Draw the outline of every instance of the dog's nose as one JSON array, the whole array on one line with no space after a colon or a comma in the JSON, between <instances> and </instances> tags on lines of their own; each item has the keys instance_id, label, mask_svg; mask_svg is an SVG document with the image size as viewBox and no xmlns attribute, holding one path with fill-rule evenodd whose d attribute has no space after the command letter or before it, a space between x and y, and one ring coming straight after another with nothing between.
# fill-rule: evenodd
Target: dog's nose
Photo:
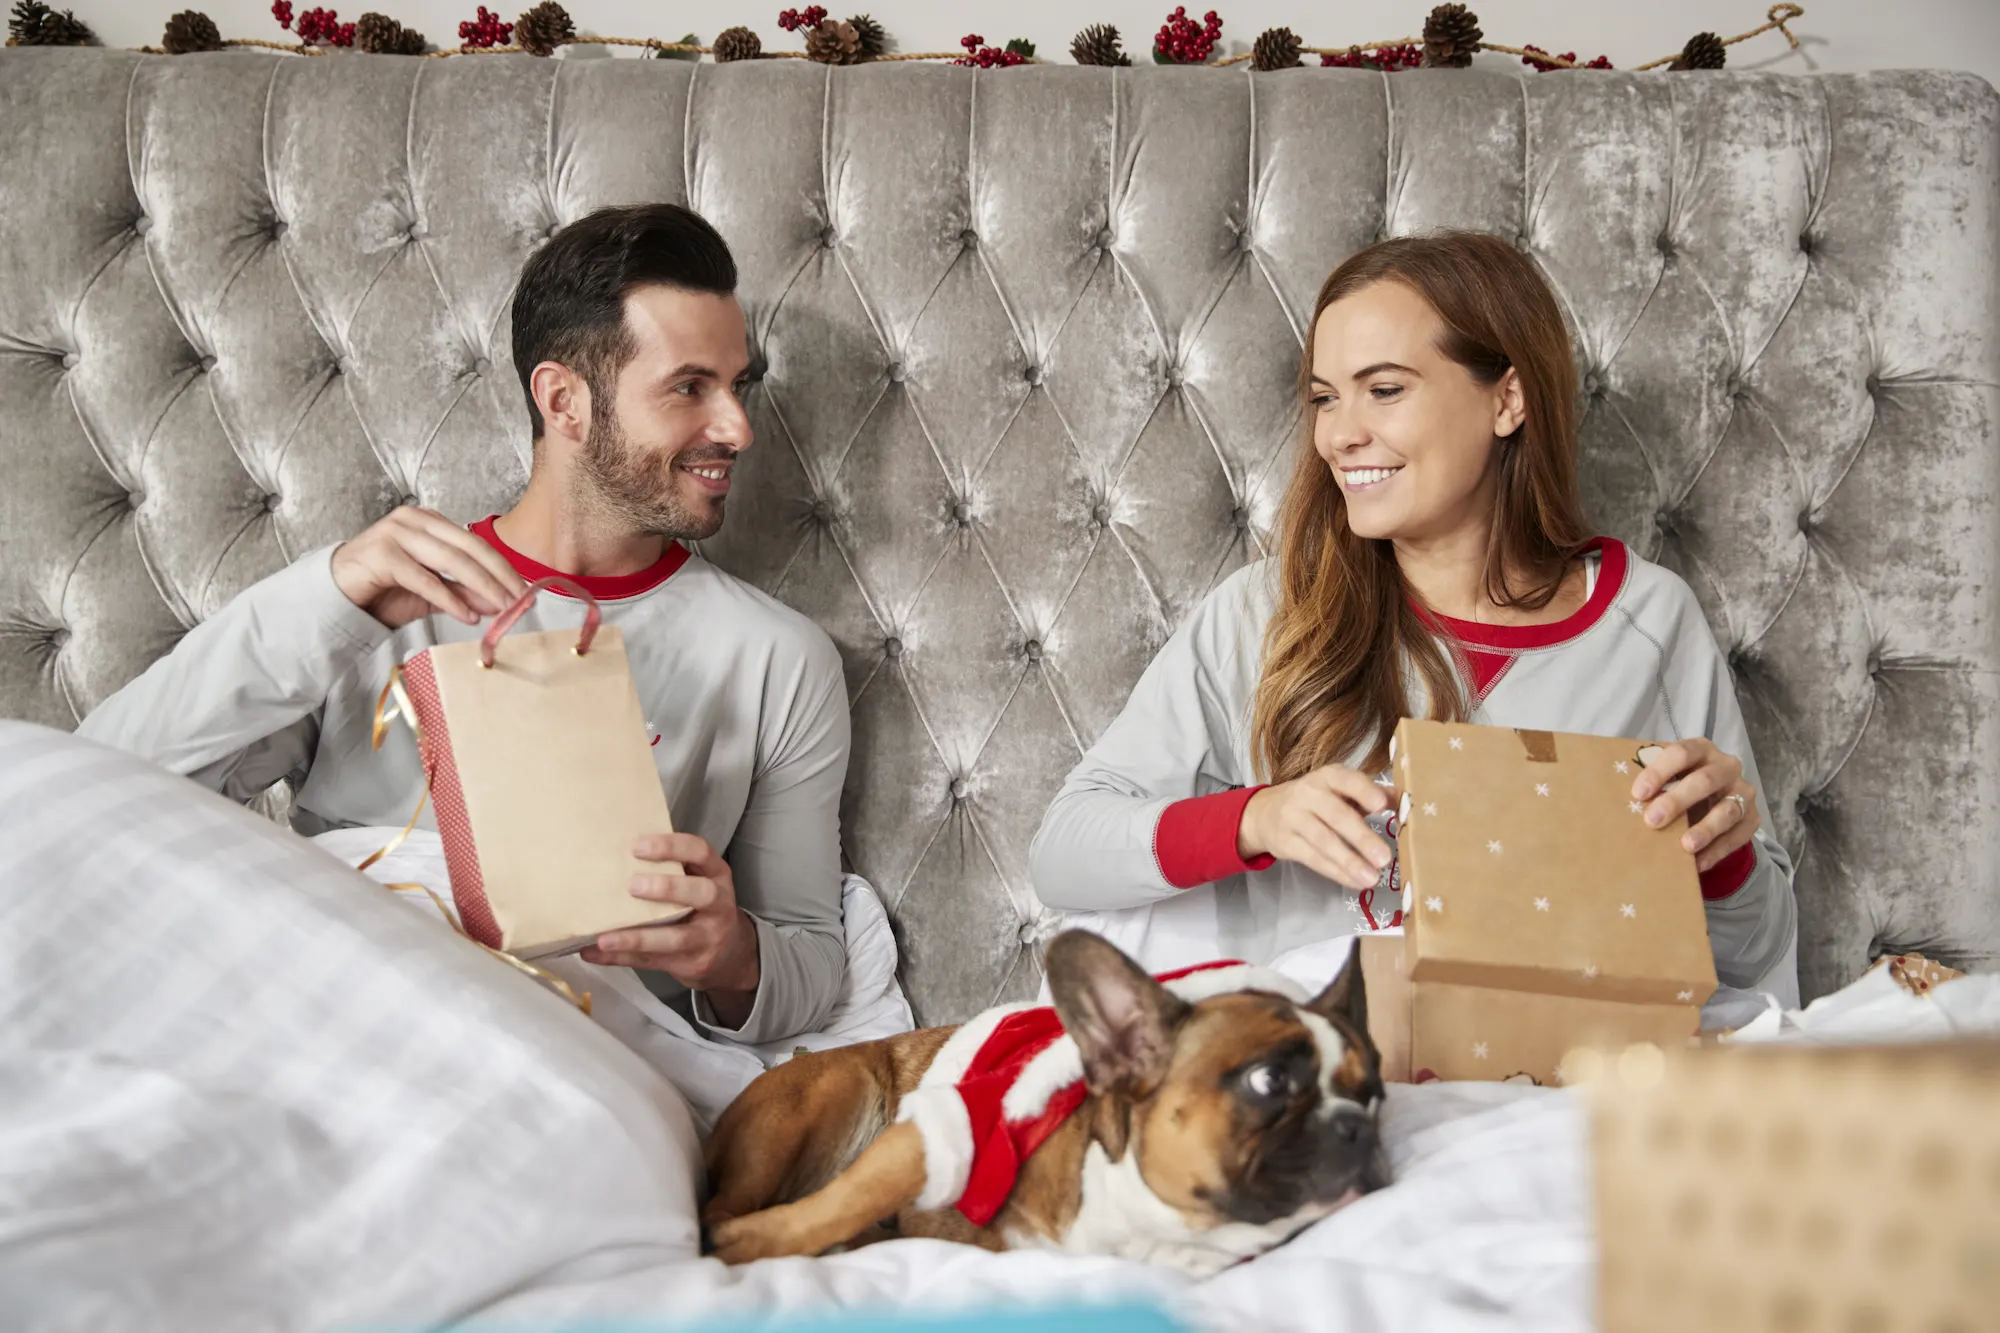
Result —
<instances>
[{"instance_id":1,"label":"dog's nose","mask_svg":"<svg viewBox=\"0 0 2000 1333\"><path fill-rule=\"evenodd\" d=\"M1343 1144L1354 1144L1360 1142L1367 1125L1362 1118L1350 1115L1340 1115L1335 1118L1331 1127L1333 1135Z\"/></svg>"}]
</instances>

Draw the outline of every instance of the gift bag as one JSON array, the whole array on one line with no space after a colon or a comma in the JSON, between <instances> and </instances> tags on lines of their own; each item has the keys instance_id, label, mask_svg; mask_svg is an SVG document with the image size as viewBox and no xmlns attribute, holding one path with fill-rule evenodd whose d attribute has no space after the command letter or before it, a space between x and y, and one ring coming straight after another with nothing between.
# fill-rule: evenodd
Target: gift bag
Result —
<instances>
[{"instance_id":1,"label":"gift bag","mask_svg":"<svg viewBox=\"0 0 2000 1333\"><path fill-rule=\"evenodd\" d=\"M631 851L636 836L673 831L619 629L603 626L596 601L571 579L540 579L490 625L480 640L431 646L405 660L390 687L417 735L460 922L474 941L523 960L573 953L608 931L677 921L690 910L633 898L628 887L635 872L678 873L679 867L638 860ZM581 630L507 634L545 589L568 590L587 605Z\"/></svg>"}]
</instances>

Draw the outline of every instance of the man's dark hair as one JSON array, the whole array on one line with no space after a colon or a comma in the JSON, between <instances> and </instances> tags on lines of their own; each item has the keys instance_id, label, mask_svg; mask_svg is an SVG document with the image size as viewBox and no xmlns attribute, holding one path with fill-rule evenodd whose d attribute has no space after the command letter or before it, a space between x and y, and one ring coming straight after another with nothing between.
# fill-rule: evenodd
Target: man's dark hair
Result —
<instances>
[{"instance_id":1,"label":"man's dark hair","mask_svg":"<svg viewBox=\"0 0 2000 1333\"><path fill-rule=\"evenodd\" d=\"M652 284L717 295L733 294L738 279L734 260L723 238L703 217L680 205L662 203L602 208L562 228L525 264L512 301L512 350L537 440L545 425L529 384L534 367L547 360L564 365L583 378L600 412L608 404L616 374L635 352L624 321L622 300L635 287Z\"/></svg>"}]
</instances>

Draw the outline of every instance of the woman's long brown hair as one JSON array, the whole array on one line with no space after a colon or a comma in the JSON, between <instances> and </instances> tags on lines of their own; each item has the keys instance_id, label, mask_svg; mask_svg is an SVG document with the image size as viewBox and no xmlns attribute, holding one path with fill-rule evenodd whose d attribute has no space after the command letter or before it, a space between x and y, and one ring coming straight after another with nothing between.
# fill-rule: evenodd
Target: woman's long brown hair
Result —
<instances>
[{"instance_id":1,"label":"woman's long brown hair","mask_svg":"<svg viewBox=\"0 0 2000 1333\"><path fill-rule=\"evenodd\" d=\"M1266 632L1263 668L1253 707L1253 751L1264 779L1278 783L1362 753L1362 772L1385 769L1389 736L1410 707L1406 669L1422 680L1430 717L1461 721L1469 711L1453 645L1439 641L1408 595L1390 541L1357 537L1348 526L1344 500L1330 468L1311 446L1311 409L1280 519L1280 604ZM1569 562L1589 540L1577 484L1577 383L1569 339L1558 304L1536 268L1511 245L1482 233L1452 232L1385 241L1355 254L1334 270L1319 292L1299 374L1301 398L1309 399L1316 321L1329 304L1380 281L1401 282L1428 301L1443 323L1439 350L1487 386L1516 370L1525 406L1524 425L1500 442L1498 504L1485 563L1484 590L1497 606L1545 607L1559 591Z\"/></svg>"}]
</instances>

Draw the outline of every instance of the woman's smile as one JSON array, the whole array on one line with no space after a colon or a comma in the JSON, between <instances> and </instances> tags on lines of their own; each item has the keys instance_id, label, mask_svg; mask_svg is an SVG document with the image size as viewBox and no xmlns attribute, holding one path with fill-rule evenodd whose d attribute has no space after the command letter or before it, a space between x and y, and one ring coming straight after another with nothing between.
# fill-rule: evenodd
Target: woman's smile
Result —
<instances>
[{"instance_id":1,"label":"woman's smile","mask_svg":"<svg viewBox=\"0 0 2000 1333\"><path fill-rule=\"evenodd\" d=\"M1337 469L1344 491L1350 495L1379 489L1404 469L1402 464L1391 467L1381 467L1363 468L1345 467Z\"/></svg>"}]
</instances>

